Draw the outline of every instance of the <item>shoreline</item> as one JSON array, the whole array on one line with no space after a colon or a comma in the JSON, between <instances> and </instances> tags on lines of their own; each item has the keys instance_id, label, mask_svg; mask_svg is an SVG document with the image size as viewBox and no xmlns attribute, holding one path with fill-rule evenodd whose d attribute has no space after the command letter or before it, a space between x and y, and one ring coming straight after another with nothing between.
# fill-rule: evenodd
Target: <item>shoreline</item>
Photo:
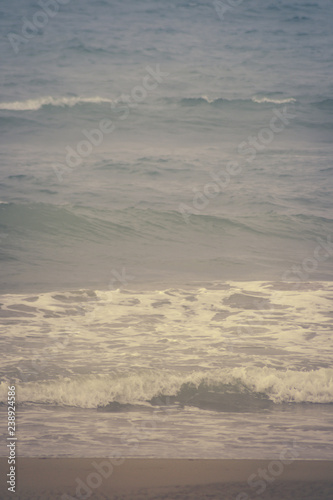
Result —
<instances>
[{"instance_id":1,"label":"shoreline","mask_svg":"<svg viewBox=\"0 0 333 500\"><path fill-rule=\"evenodd\" d=\"M278 500L330 500L333 496L333 461L321 460L300 460L290 459L283 462L279 460L227 459L151 459L133 458L129 459L111 458L38 458L17 457L16 465L17 483L15 493L7 491L6 475L10 469L6 457L0 457L0 490L2 499L17 498L27 500L35 498L54 500L82 499L134 500L185 499L248 500L256 498Z\"/></svg>"}]
</instances>

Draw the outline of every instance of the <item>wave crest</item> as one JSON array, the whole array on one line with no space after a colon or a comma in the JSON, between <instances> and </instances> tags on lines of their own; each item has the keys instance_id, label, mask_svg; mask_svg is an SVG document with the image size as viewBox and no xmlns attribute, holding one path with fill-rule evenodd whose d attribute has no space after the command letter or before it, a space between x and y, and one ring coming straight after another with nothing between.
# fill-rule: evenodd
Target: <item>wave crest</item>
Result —
<instances>
[{"instance_id":1,"label":"wave crest","mask_svg":"<svg viewBox=\"0 0 333 500\"><path fill-rule=\"evenodd\" d=\"M0 110L23 111L35 111L40 109L45 106L64 107L72 107L78 104L88 103L95 104L107 103L111 103L114 101L112 99L100 97L101 96L85 97L57 97L47 96L34 99L30 99L22 101L8 102L4 102L0 103Z\"/></svg>"},{"instance_id":2,"label":"wave crest","mask_svg":"<svg viewBox=\"0 0 333 500\"><path fill-rule=\"evenodd\" d=\"M20 383L20 402L29 402L89 408L105 407L114 402L122 404L153 404L154 398L158 401L170 397L172 401L187 405L205 407L204 403L214 402L214 409L226 411L226 405L231 404L231 396L233 406L245 405L244 411L251 411L251 405L260 397L275 403L333 403L333 369L323 368L306 372L294 370L281 371L271 368L239 368L215 370L210 372L194 372L190 374L163 372L148 370L127 374L95 375L79 376L75 378L59 378L58 380ZM0 386L1 401L7 401L7 383L2 382Z\"/></svg>"},{"instance_id":3,"label":"wave crest","mask_svg":"<svg viewBox=\"0 0 333 500\"><path fill-rule=\"evenodd\" d=\"M283 104L292 103L296 102L296 99L291 97L292 98L285 98L279 99L275 98L263 97L257 97L255 96L251 98L252 102L260 104L264 103Z\"/></svg>"},{"instance_id":4,"label":"wave crest","mask_svg":"<svg viewBox=\"0 0 333 500\"><path fill-rule=\"evenodd\" d=\"M292 97L288 98L284 98L262 97L255 96L250 99L227 99L220 97L215 98L211 98L207 95L203 95L198 97L190 97L182 98L181 101L182 104L187 106L204 105L202 104L215 105L225 104L230 105L236 105L241 106L245 104L286 104L295 103L296 99Z\"/></svg>"}]
</instances>

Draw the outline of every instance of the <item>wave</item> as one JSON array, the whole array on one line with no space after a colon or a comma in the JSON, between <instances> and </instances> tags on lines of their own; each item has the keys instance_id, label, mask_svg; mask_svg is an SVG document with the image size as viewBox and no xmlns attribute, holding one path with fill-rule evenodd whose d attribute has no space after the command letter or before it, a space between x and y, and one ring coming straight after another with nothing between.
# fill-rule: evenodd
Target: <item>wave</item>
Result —
<instances>
[{"instance_id":1,"label":"wave","mask_svg":"<svg viewBox=\"0 0 333 500\"><path fill-rule=\"evenodd\" d=\"M35 240L37 233L42 240L61 236L70 240L95 241L105 242L115 237L130 239L170 241L170 230L177 241L182 241L184 237L184 221L182 211L143 209L131 207L106 211L90 207L71 205L57 205L42 203L29 203L25 204L11 203L1 203L0 207L2 224L4 229L11 234L21 235L23 230L29 239ZM231 217L191 212L191 223L188 227L189 234L210 234L215 231L224 232L230 236L237 234L241 231L245 234L255 234L265 236L277 236L288 239L298 239L305 229L311 234L313 238L317 235L320 226L324 232L331 219L313 215L299 214L292 215L276 214L265 214L261 217L243 216Z\"/></svg>"},{"instance_id":2,"label":"wave","mask_svg":"<svg viewBox=\"0 0 333 500\"><path fill-rule=\"evenodd\" d=\"M111 103L114 101L111 99L98 96L88 97L57 97L47 96L34 99L30 99L22 101L6 102L0 103L0 110L23 111L35 111L40 109L45 106L64 107L72 107L81 104L91 103L92 104Z\"/></svg>"},{"instance_id":3,"label":"wave","mask_svg":"<svg viewBox=\"0 0 333 500\"><path fill-rule=\"evenodd\" d=\"M312 103L318 107L318 108L326 110L332 110L333 106L333 99L327 98L329 99L325 99L318 102L317 102Z\"/></svg>"},{"instance_id":4,"label":"wave","mask_svg":"<svg viewBox=\"0 0 333 500\"><path fill-rule=\"evenodd\" d=\"M260 104L264 103L283 104L292 103L296 102L296 99L291 97L292 98L282 98L282 99L266 97L257 97L255 96L251 98L252 102Z\"/></svg>"},{"instance_id":5,"label":"wave","mask_svg":"<svg viewBox=\"0 0 333 500\"><path fill-rule=\"evenodd\" d=\"M333 403L333 368L323 368L306 372L293 370L280 371L273 368L244 368L229 368L205 372L195 372L186 374L148 370L125 374L95 375L79 376L75 378L64 377L51 381L20 383L20 403L34 403L89 408L100 408L111 411L124 405L148 405L178 404L222 411L250 411L270 404L289 403ZM7 398L7 382L3 381L0 386L1 401L5 402Z\"/></svg>"},{"instance_id":6,"label":"wave","mask_svg":"<svg viewBox=\"0 0 333 500\"><path fill-rule=\"evenodd\" d=\"M111 213L110 220L106 220L98 210L90 210L86 211L81 207L75 207L67 205L60 206L56 205L41 203L31 203L25 204L9 203L0 205L2 223L13 235L16 231L20 235L22 231L26 231L35 239L37 232L43 237L58 237L62 235L67 238L88 241L96 241L96 238L104 239L115 235L132 236L139 234L132 226L129 220L124 220L119 216L117 221L113 220L117 215L116 211Z\"/></svg>"},{"instance_id":7,"label":"wave","mask_svg":"<svg viewBox=\"0 0 333 500\"><path fill-rule=\"evenodd\" d=\"M209 98L208 96L204 95L203 96L197 97L190 97L181 99L181 103L185 105L191 106L204 103L206 104L210 104L221 103L231 102L226 99L220 98Z\"/></svg>"},{"instance_id":8,"label":"wave","mask_svg":"<svg viewBox=\"0 0 333 500\"><path fill-rule=\"evenodd\" d=\"M181 101L182 104L188 106L194 106L202 104L215 105L236 105L263 104L286 104L295 103L296 99L292 97L288 98L259 97L255 96L250 99L226 99L221 97L213 98L206 95L203 95L198 97L190 97L182 98Z\"/></svg>"},{"instance_id":9,"label":"wave","mask_svg":"<svg viewBox=\"0 0 333 500\"><path fill-rule=\"evenodd\" d=\"M114 99L98 96L85 97L81 96L63 97L44 96L38 98L19 101L0 102L0 110L17 111L37 111L47 106L58 107L62 108L67 107L72 107L83 104L101 104L108 103L116 105L123 102L120 98ZM248 99L228 99L221 97L211 97L207 95L202 95L197 97L184 97L180 99L180 104L186 106L209 105L217 106L224 105L231 105L238 106L258 104L274 104L279 105L296 103L297 99L293 97L284 97L254 96ZM325 99L317 102L312 103L323 109L332 108L333 99ZM167 98L165 102L173 102L173 99Z\"/></svg>"}]
</instances>

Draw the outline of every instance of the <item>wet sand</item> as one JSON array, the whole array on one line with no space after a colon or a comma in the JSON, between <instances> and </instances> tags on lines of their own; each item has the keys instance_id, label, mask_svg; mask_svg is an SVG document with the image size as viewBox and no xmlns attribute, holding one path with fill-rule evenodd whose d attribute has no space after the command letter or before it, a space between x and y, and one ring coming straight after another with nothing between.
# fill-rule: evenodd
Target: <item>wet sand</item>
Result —
<instances>
[{"instance_id":1,"label":"wet sand","mask_svg":"<svg viewBox=\"0 0 333 500\"><path fill-rule=\"evenodd\" d=\"M0 458L1 477L0 490L2 499L39 500L97 499L110 500L176 500L180 499L197 500L258 500L333 500L333 461L317 461L286 460L284 464L279 460L218 460L154 459L64 458L18 458L16 465L16 489L14 493L7 491L6 474L10 471L6 458Z\"/></svg>"}]
</instances>

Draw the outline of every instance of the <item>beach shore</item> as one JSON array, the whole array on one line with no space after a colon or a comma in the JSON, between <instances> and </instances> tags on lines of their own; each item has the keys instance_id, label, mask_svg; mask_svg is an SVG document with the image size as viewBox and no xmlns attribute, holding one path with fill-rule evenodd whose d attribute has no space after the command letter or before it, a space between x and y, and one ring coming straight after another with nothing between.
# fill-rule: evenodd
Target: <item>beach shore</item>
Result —
<instances>
[{"instance_id":1,"label":"beach shore","mask_svg":"<svg viewBox=\"0 0 333 500\"><path fill-rule=\"evenodd\" d=\"M6 458L0 458L1 476L0 490L2 499L39 500L97 499L122 500L176 500L180 499L197 500L248 500L252 499L273 500L331 500L333 496L333 461L289 460L284 463L280 460L231 460L149 459L69 458L17 458L15 474L15 493L8 491L7 476L9 468Z\"/></svg>"}]
</instances>

